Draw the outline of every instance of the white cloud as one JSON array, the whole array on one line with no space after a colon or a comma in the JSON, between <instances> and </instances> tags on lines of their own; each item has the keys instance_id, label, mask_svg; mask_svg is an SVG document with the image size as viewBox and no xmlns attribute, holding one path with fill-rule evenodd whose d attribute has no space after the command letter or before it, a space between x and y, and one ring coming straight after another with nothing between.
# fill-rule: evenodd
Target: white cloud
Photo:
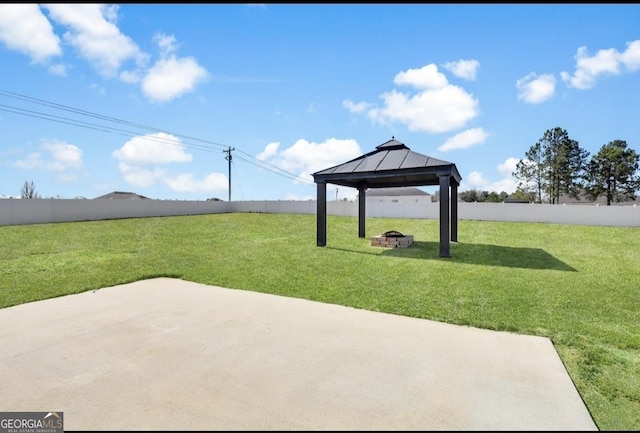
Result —
<instances>
[{"instance_id":1,"label":"white cloud","mask_svg":"<svg viewBox=\"0 0 640 433\"><path fill-rule=\"evenodd\" d=\"M511 157L512 158L507 158L504 162L498 165L498 172L504 176L507 177L511 178L512 177L512 173L516 170L516 167L519 161L519 159Z\"/></svg>"},{"instance_id":2,"label":"white cloud","mask_svg":"<svg viewBox=\"0 0 640 433\"><path fill-rule=\"evenodd\" d=\"M161 51L163 56L167 56L177 50L177 43L176 39L174 35L170 35L159 33L154 36L154 39L158 45Z\"/></svg>"},{"instance_id":3,"label":"white cloud","mask_svg":"<svg viewBox=\"0 0 640 433\"><path fill-rule=\"evenodd\" d=\"M621 67L624 66L628 72L633 72L640 69L640 40L636 40L628 43L625 51L621 53L613 48L599 50L595 55L590 56L585 46L579 47L575 56L576 62L576 69L573 75L563 71L560 76L569 86L580 89L587 89L591 88L595 85L597 77L604 74L617 75L621 74Z\"/></svg>"},{"instance_id":4,"label":"white cloud","mask_svg":"<svg viewBox=\"0 0 640 433\"><path fill-rule=\"evenodd\" d=\"M409 69L406 71L402 71L397 74L394 79L394 83L398 85L407 85L421 89L439 89L448 85L448 81L445 75L438 71L437 66L433 64L428 64L419 69Z\"/></svg>"},{"instance_id":5,"label":"white cloud","mask_svg":"<svg viewBox=\"0 0 640 433\"><path fill-rule=\"evenodd\" d=\"M476 171L472 171L465 177L463 179L460 186L460 191L475 189L480 190L484 189L484 187L490 183L483 175L481 172Z\"/></svg>"},{"instance_id":6,"label":"white cloud","mask_svg":"<svg viewBox=\"0 0 640 433\"><path fill-rule=\"evenodd\" d=\"M473 171L465 178L463 178L459 191L473 190L493 192L499 193L504 192L511 194L515 192L517 188L517 183L512 174L519 159L513 158L509 158L498 165L497 170L504 177L496 181L489 181L481 172Z\"/></svg>"},{"instance_id":7,"label":"white cloud","mask_svg":"<svg viewBox=\"0 0 640 433\"><path fill-rule=\"evenodd\" d=\"M371 107L371 104L365 102L355 103L352 101L347 99L343 101L342 105L350 111L350 112L355 113L359 113L363 112Z\"/></svg>"},{"instance_id":8,"label":"white cloud","mask_svg":"<svg viewBox=\"0 0 640 433\"><path fill-rule=\"evenodd\" d=\"M517 183L514 179L510 178L504 178L490 184L487 189L489 192L493 191L499 194L504 191L508 194L511 194L515 192L517 188Z\"/></svg>"},{"instance_id":9,"label":"white cloud","mask_svg":"<svg viewBox=\"0 0 640 433\"><path fill-rule=\"evenodd\" d=\"M445 141L445 143L438 148L439 151L444 152L456 149L464 149L483 143L491 135L481 128L472 128L459 133Z\"/></svg>"},{"instance_id":10,"label":"white cloud","mask_svg":"<svg viewBox=\"0 0 640 433\"><path fill-rule=\"evenodd\" d=\"M479 67L479 62L476 60L460 60L456 62L446 62L443 66L450 71L456 76L465 79L473 81L476 77L477 71Z\"/></svg>"},{"instance_id":11,"label":"white cloud","mask_svg":"<svg viewBox=\"0 0 640 433\"><path fill-rule=\"evenodd\" d=\"M79 169L83 167L82 154L82 150L76 146L57 140L50 140L42 143L40 147L43 152L34 152L29 154L25 159L16 161L14 165L19 168L60 172L72 169Z\"/></svg>"},{"instance_id":12,"label":"white cloud","mask_svg":"<svg viewBox=\"0 0 640 433\"><path fill-rule=\"evenodd\" d=\"M147 55L140 51L139 47L127 36L121 33L115 23L118 5L92 4L48 4L44 6L49 12L50 17L61 25L67 26L68 30L64 34L64 40L77 49L80 55L92 63L99 73L107 77L115 76L123 63L130 59L136 60L139 66L143 65L147 59Z\"/></svg>"},{"instance_id":13,"label":"white cloud","mask_svg":"<svg viewBox=\"0 0 640 433\"><path fill-rule=\"evenodd\" d=\"M257 155L256 158L260 160L266 160L277 154L278 149L281 143L277 142L272 142L268 144L267 145L264 151Z\"/></svg>"},{"instance_id":14,"label":"white cloud","mask_svg":"<svg viewBox=\"0 0 640 433\"><path fill-rule=\"evenodd\" d=\"M163 177L166 171L163 169L158 168L152 169L145 169L138 166L133 166L124 162L119 164L119 169L122 174L125 181L131 185L137 187L148 187L154 184Z\"/></svg>"},{"instance_id":15,"label":"white cloud","mask_svg":"<svg viewBox=\"0 0 640 433\"><path fill-rule=\"evenodd\" d=\"M149 100L156 102L166 102L193 91L196 85L208 79L209 75L208 71L204 68L192 57L178 57L173 54L177 48L176 37L160 33L153 36L161 52L161 57L146 73L142 80L142 90ZM123 76L123 79L131 81L139 77L133 74Z\"/></svg>"},{"instance_id":16,"label":"white cloud","mask_svg":"<svg viewBox=\"0 0 640 433\"><path fill-rule=\"evenodd\" d=\"M62 49L59 37L55 33L51 21L65 29L62 38L69 45L100 74L107 78L117 77L123 82L131 84L141 84L141 90L148 99L154 102L163 102L172 100L194 90L196 85L208 78L209 74L193 57L179 57L174 54L178 47L176 39L173 35L159 33L153 37L160 51L159 58L152 67L148 67L150 56L141 50L132 38L122 33L117 25L118 5L94 4L54 4L41 5L49 14L45 15L37 4L0 5L0 40L10 49L22 52L30 56L33 62L43 62L53 57L62 55ZM49 73L65 76L69 66L60 63L49 67Z\"/></svg>"},{"instance_id":17,"label":"white cloud","mask_svg":"<svg viewBox=\"0 0 640 433\"><path fill-rule=\"evenodd\" d=\"M478 101L470 94L460 87L449 84L445 75L438 71L437 66L432 63L419 69L411 69L397 73L393 81L398 85L409 85L418 89L417 94L405 93L394 90L382 94L383 106L379 108L364 102L356 104L348 100L343 101L343 106L355 113L364 111L368 106L374 107L367 110L368 117L375 123L386 125L396 122L404 124L412 131L420 131L430 133L443 133L464 127L471 120L479 115Z\"/></svg>"},{"instance_id":18,"label":"white cloud","mask_svg":"<svg viewBox=\"0 0 640 433\"><path fill-rule=\"evenodd\" d=\"M123 162L119 164L119 169L125 181L129 184L135 187L142 188L150 187L159 182L162 182L169 186L173 191L190 193L227 191L228 185L228 181L225 175L218 173L210 173L199 181L192 173L186 173L175 175L169 175L165 169L157 168L148 169Z\"/></svg>"},{"instance_id":19,"label":"white cloud","mask_svg":"<svg viewBox=\"0 0 640 433\"><path fill-rule=\"evenodd\" d=\"M218 173L211 173L201 180L197 180L191 173L187 174L182 174L172 177L166 176L163 180L172 190L180 192L196 193L199 192L213 192L228 191L228 179L225 175Z\"/></svg>"},{"instance_id":20,"label":"white cloud","mask_svg":"<svg viewBox=\"0 0 640 433\"><path fill-rule=\"evenodd\" d=\"M186 152L183 145L177 137L166 133L156 133L132 138L121 147L113 152L113 156L120 161L119 168L126 182L136 187L148 187L162 181L174 191L183 192L207 192L224 191L228 188L227 176L217 173L211 173L199 181L192 173L186 173L175 175L169 175L166 170L158 167L146 167L155 164L166 164L192 161L192 156Z\"/></svg>"},{"instance_id":21,"label":"white cloud","mask_svg":"<svg viewBox=\"0 0 640 433\"><path fill-rule=\"evenodd\" d=\"M621 54L620 59L625 66L628 71L632 72L640 69L640 40L636 40L627 44L627 49Z\"/></svg>"},{"instance_id":22,"label":"white cloud","mask_svg":"<svg viewBox=\"0 0 640 433\"><path fill-rule=\"evenodd\" d=\"M302 179L313 182L312 174L316 172L342 163L362 155L358 143L352 139L342 139L330 138L321 143L310 142L304 139L299 139L291 146L279 152L272 152L278 148L274 148L273 143L270 143L262 154L270 153L271 160L269 163L289 173L295 174Z\"/></svg>"},{"instance_id":23,"label":"white cloud","mask_svg":"<svg viewBox=\"0 0 640 433\"><path fill-rule=\"evenodd\" d=\"M52 25L44 15L38 4L0 4L0 40L10 49L19 51L27 55L36 63L44 62L50 58L62 55L59 37L54 33Z\"/></svg>"},{"instance_id":24,"label":"white cloud","mask_svg":"<svg viewBox=\"0 0 640 433\"><path fill-rule=\"evenodd\" d=\"M82 150L76 146L60 141L54 140L42 144L42 148L50 153L54 160L59 166L61 171L67 168L78 168L82 167Z\"/></svg>"},{"instance_id":25,"label":"white cloud","mask_svg":"<svg viewBox=\"0 0 640 433\"><path fill-rule=\"evenodd\" d=\"M40 169L46 167L47 163L42 158L42 154L39 152L32 152L24 159L19 160L14 163L14 166L25 169Z\"/></svg>"},{"instance_id":26,"label":"white cloud","mask_svg":"<svg viewBox=\"0 0 640 433\"><path fill-rule=\"evenodd\" d=\"M194 58L178 58L173 55L168 58L159 60L148 72L142 82L142 89L145 95L151 100L157 102L162 102L169 101L189 92L193 91L196 85L207 78L208 74L207 70L200 66Z\"/></svg>"},{"instance_id":27,"label":"white cloud","mask_svg":"<svg viewBox=\"0 0 640 433\"><path fill-rule=\"evenodd\" d=\"M388 92L383 94L384 108L376 108L369 110L368 115L375 122L382 124L397 122L405 124L412 131L421 131L431 133L439 133L448 132L463 127L479 114L478 103L473 97L457 86L449 85L439 89L424 91L413 96L395 91Z\"/></svg>"},{"instance_id":28,"label":"white cloud","mask_svg":"<svg viewBox=\"0 0 640 433\"><path fill-rule=\"evenodd\" d=\"M533 72L518 80L517 79L516 86L518 89L518 98L528 103L537 104L544 102L551 98L554 95L556 80L554 76L549 74L545 74L538 76Z\"/></svg>"},{"instance_id":29,"label":"white cloud","mask_svg":"<svg viewBox=\"0 0 640 433\"><path fill-rule=\"evenodd\" d=\"M135 137L124 144L121 148L114 151L112 155L119 160L129 164L164 164L178 162L188 162L192 160L192 156L184 151L184 147L178 138L170 134L162 133L156 133Z\"/></svg>"}]
</instances>

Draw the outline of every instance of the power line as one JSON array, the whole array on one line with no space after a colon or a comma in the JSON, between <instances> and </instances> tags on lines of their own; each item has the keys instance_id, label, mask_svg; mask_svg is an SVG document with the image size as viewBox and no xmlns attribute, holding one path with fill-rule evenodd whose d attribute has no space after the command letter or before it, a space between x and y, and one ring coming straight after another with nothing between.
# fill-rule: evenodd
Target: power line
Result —
<instances>
[{"instance_id":1,"label":"power line","mask_svg":"<svg viewBox=\"0 0 640 433\"><path fill-rule=\"evenodd\" d=\"M0 95L5 96L24 101L82 115L142 129L147 131L168 133L178 137L201 142L221 147L228 147L223 144L188 136L181 134L168 131L157 128L128 121L94 113L55 103L11 92L5 91L0 89ZM38 112L30 112L58 119L72 120L82 124L76 126L93 125L89 123ZM131 131L100 125L100 127L135 135L140 134ZM11 107L3 104L2 106L28 112L31 111L15 107ZM200 146L200 148L208 149L209 148ZM60 122L64 124L69 122ZM198 147L192 144L193 147Z\"/></svg>"},{"instance_id":2,"label":"power line","mask_svg":"<svg viewBox=\"0 0 640 433\"><path fill-rule=\"evenodd\" d=\"M139 136L139 133L106 126L93 124L73 119L69 119L44 113L27 110L15 107L4 108L3 107L9 107L0 103L0 111L10 112L36 118L53 121L59 123L91 129L109 133L116 131L121 135L133 137ZM175 140L164 138L157 136L153 136L145 135L143 139L172 145L176 145ZM204 151L213 152L213 149L199 145L184 143L185 147L192 147Z\"/></svg>"},{"instance_id":3,"label":"power line","mask_svg":"<svg viewBox=\"0 0 640 433\"><path fill-rule=\"evenodd\" d=\"M297 181L304 183L311 184L315 184L306 179L275 166L257 158L254 158L261 164L257 164L252 161L237 155L236 154L236 158L246 162L255 166L259 168L263 168L267 170L292 180ZM245 153L240 151L238 151L238 152Z\"/></svg>"},{"instance_id":4,"label":"power line","mask_svg":"<svg viewBox=\"0 0 640 433\"><path fill-rule=\"evenodd\" d=\"M229 148L230 146L212 141L172 132L153 127L103 115L24 95L0 89L0 96L10 97L19 100L81 115L142 129L158 133L166 133L183 139L201 142L210 145ZM122 135L135 137L141 134L137 132L83 121L7 105L0 103L0 111L7 112L69 125L91 129L103 132L116 132ZM240 150L233 148L251 159L239 157L239 159L280 176L309 184L313 183L301 177ZM211 147L186 141L182 143L187 147L191 147L200 150L210 152L215 151ZM145 139L176 145L174 141L156 136L150 137L145 135ZM252 160L257 160L261 164L256 164Z\"/></svg>"},{"instance_id":5,"label":"power line","mask_svg":"<svg viewBox=\"0 0 640 433\"><path fill-rule=\"evenodd\" d=\"M60 123L64 123L75 126L79 126L96 130L99 130L103 132L110 132L109 130L99 126L89 124L85 122L74 121L72 122L68 119L43 113L5 105L0 103L0 107L7 107L5 108L0 108L1 111L9 112L47 120L51 120Z\"/></svg>"}]
</instances>

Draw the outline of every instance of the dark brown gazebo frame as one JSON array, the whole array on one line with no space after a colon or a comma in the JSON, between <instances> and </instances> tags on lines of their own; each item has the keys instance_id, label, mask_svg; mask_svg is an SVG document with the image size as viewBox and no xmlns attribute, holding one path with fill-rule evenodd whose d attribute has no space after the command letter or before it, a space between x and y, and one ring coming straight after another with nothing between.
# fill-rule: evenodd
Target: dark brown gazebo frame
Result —
<instances>
[{"instance_id":1,"label":"dark brown gazebo frame","mask_svg":"<svg viewBox=\"0 0 640 433\"><path fill-rule=\"evenodd\" d=\"M440 257L450 257L450 241L457 242L458 215L457 200L457 190L462 179L455 164L411 151L406 145L392 138L392 139L376 147L376 150L339 165L313 173L314 181L317 185L317 246L326 246L326 183L356 188L358 192L358 206L359 237L365 237L365 219L366 189L372 188L439 185L440 198L439 203L440 236L439 253Z\"/></svg>"}]
</instances>

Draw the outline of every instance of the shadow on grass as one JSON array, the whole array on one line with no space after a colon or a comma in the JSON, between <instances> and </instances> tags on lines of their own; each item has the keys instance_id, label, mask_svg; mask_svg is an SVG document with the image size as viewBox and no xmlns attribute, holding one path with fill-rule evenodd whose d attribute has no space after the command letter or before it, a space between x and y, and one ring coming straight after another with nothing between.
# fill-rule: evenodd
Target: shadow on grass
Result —
<instances>
[{"instance_id":1,"label":"shadow on grass","mask_svg":"<svg viewBox=\"0 0 640 433\"><path fill-rule=\"evenodd\" d=\"M408 248L383 249L381 256L404 257L414 259L438 260L458 263L531 269L541 269L577 272L577 270L551 255L542 249L537 248L513 247L485 244L460 243L452 242L450 246L451 257L445 258L439 256L439 242L416 241ZM329 248L358 253L380 255L379 253L346 249L326 246ZM381 247L372 246L371 249L379 250Z\"/></svg>"}]
</instances>

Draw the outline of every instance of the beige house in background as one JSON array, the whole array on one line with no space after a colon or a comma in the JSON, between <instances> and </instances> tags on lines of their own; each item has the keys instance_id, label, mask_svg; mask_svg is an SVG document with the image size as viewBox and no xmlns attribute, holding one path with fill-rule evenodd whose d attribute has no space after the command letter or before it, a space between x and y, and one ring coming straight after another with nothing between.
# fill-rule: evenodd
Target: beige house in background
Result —
<instances>
[{"instance_id":1,"label":"beige house in background","mask_svg":"<svg viewBox=\"0 0 640 433\"><path fill-rule=\"evenodd\" d=\"M397 187L393 188L371 188L366 191L366 197L367 203L404 203L430 203L432 200L432 195L416 187Z\"/></svg>"}]
</instances>

